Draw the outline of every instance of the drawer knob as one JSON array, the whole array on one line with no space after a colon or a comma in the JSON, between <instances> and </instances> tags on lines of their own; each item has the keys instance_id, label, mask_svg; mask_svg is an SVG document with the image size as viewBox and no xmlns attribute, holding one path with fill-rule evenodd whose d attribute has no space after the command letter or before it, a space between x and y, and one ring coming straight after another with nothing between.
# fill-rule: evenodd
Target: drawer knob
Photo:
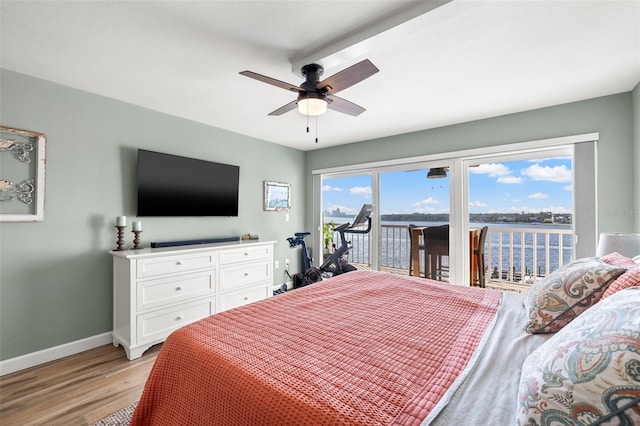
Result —
<instances>
[{"instance_id":1,"label":"drawer knob","mask_svg":"<svg viewBox=\"0 0 640 426\"><path fill-rule=\"evenodd\" d=\"M248 256L250 254L246 252L245 251L244 256Z\"/></svg>"},{"instance_id":2,"label":"drawer knob","mask_svg":"<svg viewBox=\"0 0 640 426\"><path fill-rule=\"evenodd\" d=\"M183 286L177 286L175 290L178 291L179 291L183 290Z\"/></svg>"},{"instance_id":3,"label":"drawer knob","mask_svg":"<svg viewBox=\"0 0 640 426\"><path fill-rule=\"evenodd\" d=\"M178 315L176 318L176 321L179 321L183 319L183 316L182 315Z\"/></svg>"},{"instance_id":4,"label":"drawer knob","mask_svg":"<svg viewBox=\"0 0 640 426\"><path fill-rule=\"evenodd\" d=\"M245 271L244 276L248 276L249 275L247 271L246 273Z\"/></svg>"},{"instance_id":5,"label":"drawer knob","mask_svg":"<svg viewBox=\"0 0 640 426\"><path fill-rule=\"evenodd\" d=\"M178 261L175 263L177 266L181 266L182 265L182 261Z\"/></svg>"},{"instance_id":6,"label":"drawer knob","mask_svg":"<svg viewBox=\"0 0 640 426\"><path fill-rule=\"evenodd\" d=\"M248 296L245 296L244 299L244 301L247 301L249 299Z\"/></svg>"}]
</instances>

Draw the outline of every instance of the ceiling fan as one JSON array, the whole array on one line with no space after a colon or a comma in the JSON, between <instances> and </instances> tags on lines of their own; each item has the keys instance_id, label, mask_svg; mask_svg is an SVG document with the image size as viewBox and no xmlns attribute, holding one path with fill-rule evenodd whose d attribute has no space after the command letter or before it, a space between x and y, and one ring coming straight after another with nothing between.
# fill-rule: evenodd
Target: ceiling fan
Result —
<instances>
[{"instance_id":1,"label":"ceiling fan","mask_svg":"<svg viewBox=\"0 0 640 426\"><path fill-rule=\"evenodd\" d=\"M358 83L379 71L369 60L366 59L331 76L322 81L319 80L324 71L323 66L316 64L303 65L301 71L306 80L299 86L288 83L250 71L243 71L239 74L291 91L299 93L297 99L269 113L270 116L278 116L297 108L302 115L313 116L324 114L327 108L356 117L367 109L334 95L336 93Z\"/></svg>"},{"instance_id":2,"label":"ceiling fan","mask_svg":"<svg viewBox=\"0 0 640 426\"><path fill-rule=\"evenodd\" d=\"M428 172L426 177L430 179L437 178L446 178L447 176L447 172L449 171L449 167L432 167L434 168L430 168ZM481 165L477 164L473 164L468 166L469 167L478 167Z\"/></svg>"}]
</instances>

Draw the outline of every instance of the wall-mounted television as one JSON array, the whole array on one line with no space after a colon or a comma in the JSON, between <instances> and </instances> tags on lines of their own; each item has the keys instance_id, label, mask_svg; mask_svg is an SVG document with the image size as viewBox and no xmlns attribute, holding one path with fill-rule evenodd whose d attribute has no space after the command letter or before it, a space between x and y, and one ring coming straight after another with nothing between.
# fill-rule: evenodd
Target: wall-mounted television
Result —
<instances>
[{"instance_id":1,"label":"wall-mounted television","mask_svg":"<svg viewBox=\"0 0 640 426\"><path fill-rule=\"evenodd\" d=\"M239 166L225 164L145 150L138 149L137 189L137 216L238 216L239 170Z\"/></svg>"}]
</instances>

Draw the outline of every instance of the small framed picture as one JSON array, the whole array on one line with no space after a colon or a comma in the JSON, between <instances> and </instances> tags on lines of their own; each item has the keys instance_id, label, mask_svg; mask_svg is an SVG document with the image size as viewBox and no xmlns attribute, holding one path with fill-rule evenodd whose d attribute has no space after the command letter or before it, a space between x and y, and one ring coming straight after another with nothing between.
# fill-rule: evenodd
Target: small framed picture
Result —
<instances>
[{"instance_id":1,"label":"small framed picture","mask_svg":"<svg viewBox=\"0 0 640 426\"><path fill-rule=\"evenodd\" d=\"M264 181L264 211L290 211L290 184L284 183Z\"/></svg>"}]
</instances>

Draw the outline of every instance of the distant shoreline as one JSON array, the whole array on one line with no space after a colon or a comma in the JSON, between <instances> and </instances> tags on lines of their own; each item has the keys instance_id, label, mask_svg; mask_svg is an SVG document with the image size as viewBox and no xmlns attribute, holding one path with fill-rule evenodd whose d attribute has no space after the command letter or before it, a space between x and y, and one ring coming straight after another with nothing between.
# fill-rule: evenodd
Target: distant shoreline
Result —
<instances>
[{"instance_id":1,"label":"distant shoreline","mask_svg":"<svg viewBox=\"0 0 640 426\"><path fill-rule=\"evenodd\" d=\"M474 213L470 214L469 221L473 223L496 224L507 225L511 224L542 225L556 225L561 226L572 225L572 214L565 213L561 214L554 214L550 212L541 212L539 213ZM449 214L432 214L412 213L410 214L385 214L381 215L382 222L404 222L413 223L418 222L449 223ZM354 215L341 214L337 215L329 215L325 214L325 219L333 219L346 220L354 218Z\"/></svg>"}]
</instances>

